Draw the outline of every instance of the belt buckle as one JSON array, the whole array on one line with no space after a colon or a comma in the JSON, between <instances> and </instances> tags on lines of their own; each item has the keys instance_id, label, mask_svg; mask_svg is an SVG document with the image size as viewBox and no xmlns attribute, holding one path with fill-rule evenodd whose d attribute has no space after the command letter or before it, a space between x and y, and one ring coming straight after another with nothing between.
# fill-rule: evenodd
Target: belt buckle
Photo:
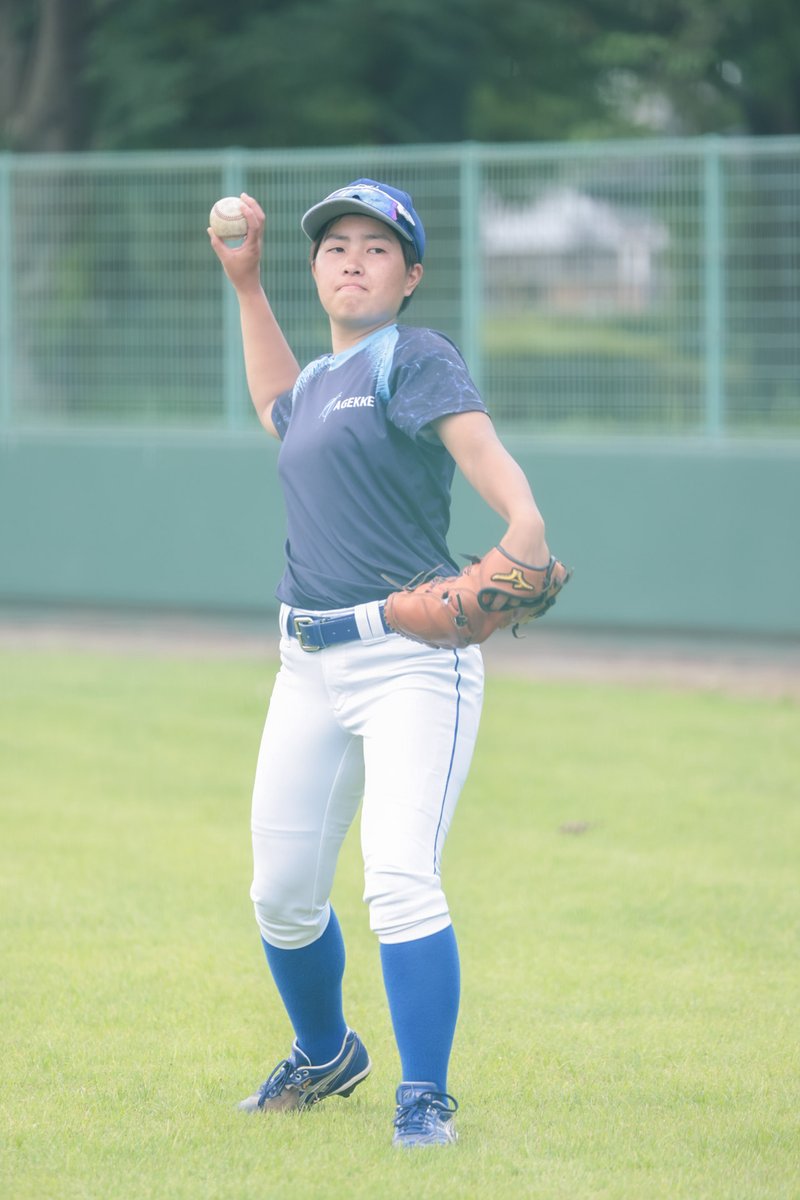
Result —
<instances>
[{"instance_id":1,"label":"belt buckle","mask_svg":"<svg viewBox=\"0 0 800 1200\"><path fill-rule=\"evenodd\" d=\"M308 616L297 616L292 618L295 636L302 650L309 652L316 652L322 649L321 646L308 643L304 640L305 638L304 630L311 626L315 623L315 618Z\"/></svg>"}]
</instances>

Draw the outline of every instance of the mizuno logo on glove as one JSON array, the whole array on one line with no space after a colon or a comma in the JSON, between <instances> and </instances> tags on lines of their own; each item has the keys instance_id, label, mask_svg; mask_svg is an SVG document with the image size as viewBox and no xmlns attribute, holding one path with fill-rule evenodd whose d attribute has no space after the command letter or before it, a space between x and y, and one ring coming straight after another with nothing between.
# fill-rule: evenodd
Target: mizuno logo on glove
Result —
<instances>
[{"instance_id":1,"label":"mizuno logo on glove","mask_svg":"<svg viewBox=\"0 0 800 1200\"><path fill-rule=\"evenodd\" d=\"M518 568L512 568L512 570L505 574L495 573L490 576L492 582L503 583L509 584L514 589L535 592L537 589L525 579L522 571Z\"/></svg>"}]
</instances>

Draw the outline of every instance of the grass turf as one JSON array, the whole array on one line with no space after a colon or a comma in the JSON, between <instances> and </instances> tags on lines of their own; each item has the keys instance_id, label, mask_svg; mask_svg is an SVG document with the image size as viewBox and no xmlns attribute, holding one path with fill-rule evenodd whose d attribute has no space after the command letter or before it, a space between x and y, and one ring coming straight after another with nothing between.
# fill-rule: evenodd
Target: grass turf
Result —
<instances>
[{"instance_id":1,"label":"grass turf","mask_svg":"<svg viewBox=\"0 0 800 1200\"><path fill-rule=\"evenodd\" d=\"M457 1148L401 1155L389 1146L397 1063L374 946L362 900L356 831L344 847L335 899L348 942L347 1011L376 1062L373 1075L348 1101L332 1100L303 1117L246 1118L233 1109L288 1049L291 1033L266 975L249 904L248 792L273 671L262 663L7 652L0 654L0 884L3 914L0 1013L4 1030L0 1194L12 1200L259 1200L270 1198L534 1197L549 1200L788 1200L799 1195L797 985L800 711L794 703L620 687L539 684L490 678L478 751L445 854L444 873L460 944L465 983L450 1083L461 1104Z\"/></svg>"}]
</instances>

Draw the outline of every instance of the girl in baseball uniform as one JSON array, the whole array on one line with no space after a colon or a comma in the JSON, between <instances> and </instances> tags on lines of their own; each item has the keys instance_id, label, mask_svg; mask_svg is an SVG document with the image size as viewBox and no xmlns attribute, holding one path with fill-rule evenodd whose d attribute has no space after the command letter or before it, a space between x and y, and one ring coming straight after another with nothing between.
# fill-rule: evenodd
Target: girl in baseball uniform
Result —
<instances>
[{"instance_id":1,"label":"girl in baseball uniform","mask_svg":"<svg viewBox=\"0 0 800 1200\"><path fill-rule=\"evenodd\" d=\"M267 433L281 441L278 468L287 514L284 572L278 585L281 665L267 713L255 776L252 809L254 871L251 895L269 969L296 1034L290 1053L242 1108L253 1113L303 1109L331 1095L348 1096L370 1073L369 1053L343 1011L344 940L330 897L340 846L360 806L365 900L380 949L380 962L400 1060L393 1142L402 1148L454 1143L456 1102L448 1090L448 1064L459 1010L459 953L441 878L443 847L475 745L482 700L483 670L480 649L436 649L390 632L381 604L389 592L426 573L458 574L446 541L455 465L507 526L502 545L525 564L549 561L544 525L523 471L500 443L460 353L443 334L397 323L423 276L425 231L408 193L362 178L328 196L307 211L301 224L311 243L310 269L331 329L331 351L301 369L275 318L260 280L265 213L250 195L240 197L249 232L241 246L232 249L209 230L210 241L238 298L248 385L256 412Z\"/></svg>"}]
</instances>

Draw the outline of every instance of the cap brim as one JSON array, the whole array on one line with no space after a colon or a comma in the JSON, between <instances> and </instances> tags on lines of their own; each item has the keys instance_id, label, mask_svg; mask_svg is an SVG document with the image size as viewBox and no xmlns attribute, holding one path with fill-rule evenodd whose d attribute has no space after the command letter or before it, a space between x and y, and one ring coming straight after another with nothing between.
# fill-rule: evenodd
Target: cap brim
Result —
<instances>
[{"instance_id":1,"label":"cap brim","mask_svg":"<svg viewBox=\"0 0 800 1200\"><path fill-rule=\"evenodd\" d=\"M321 202L307 211L301 221L301 227L309 239L314 241L325 225L335 218L354 213L366 215L387 225L406 241L413 245L414 239L396 223L367 203L356 199L344 198Z\"/></svg>"}]
</instances>

